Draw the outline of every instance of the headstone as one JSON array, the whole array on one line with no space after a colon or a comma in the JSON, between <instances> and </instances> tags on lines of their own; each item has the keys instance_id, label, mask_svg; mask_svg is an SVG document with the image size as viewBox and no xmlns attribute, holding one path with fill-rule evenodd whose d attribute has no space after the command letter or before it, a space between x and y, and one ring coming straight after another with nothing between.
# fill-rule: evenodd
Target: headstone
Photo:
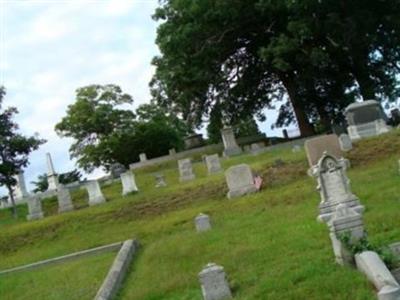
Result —
<instances>
[{"instance_id":1,"label":"headstone","mask_svg":"<svg viewBox=\"0 0 400 300\"><path fill-rule=\"evenodd\" d=\"M203 146L204 144L204 142L202 134L194 134L184 138L185 149L187 149L187 150Z\"/></svg>"},{"instance_id":2,"label":"headstone","mask_svg":"<svg viewBox=\"0 0 400 300\"><path fill-rule=\"evenodd\" d=\"M251 151L251 149L250 145L244 145L243 148L243 152L247 153Z\"/></svg>"},{"instance_id":3,"label":"headstone","mask_svg":"<svg viewBox=\"0 0 400 300\"><path fill-rule=\"evenodd\" d=\"M59 184L58 177L55 171L51 157L50 153L46 153L47 169L48 169L47 173L48 185L48 190L57 190Z\"/></svg>"},{"instance_id":4,"label":"headstone","mask_svg":"<svg viewBox=\"0 0 400 300\"><path fill-rule=\"evenodd\" d=\"M73 204L71 198L69 190L64 186L61 184L60 184L57 191L58 207L58 212L61 213L74 210Z\"/></svg>"},{"instance_id":5,"label":"headstone","mask_svg":"<svg viewBox=\"0 0 400 300\"><path fill-rule=\"evenodd\" d=\"M254 183L254 180L252 172L249 166L245 164L242 164L230 167L225 173L226 180L229 190L227 196L229 199L242 196L247 194L256 192L257 188Z\"/></svg>"},{"instance_id":6,"label":"headstone","mask_svg":"<svg viewBox=\"0 0 400 300\"><path fill-rule=\"evenodd\" d=\"M319 161L316 167L312 169L313 171L312 175L317 178L318 184L317 190L320 192L321 202L319 206L320 213L318 219L324 222L329 222L336 210L336 208L339 204L344 203L353 208L358 213L363 213L364 207L360 203L358 198L351 192L350 181L347 176L346 171L346 165L344 159L339 160L325 152Z\"/></svg>"},{"instance_id":7,"label":"headstone","mask_svg":"<svg viewBox=\"0 0 400 300\"><path fill-rule=\"evenodd\" d=\"M365 274L369 280L373 283L375 287L378 291L378 300L393 300L400 299L400 288L398 283L379 256L376 252L370 251L365 251L355 255L355 259L358 270Z\"/></svg>"},{"instance_id":8,"label":"headstone","mask_svg":"<svg viewBox=\"0 0 400 300\"><path fill-rule=\"evenodd\" d=\"M253 155L257 155L261 153L265 152L266 149L265 144L264 142L260 142L258 143L252 143L250 146L250 151Z\"/></svg>"},{"instance_id":9,"label":"headstone","mask_svg":"<svg viewBox=\"0 0 400 300\"><path fill-rule=\"evenodd\" d=\"M209 263L198 275L201 286L202 294L204 300L221 300L232 299L232 296L227 279L226 280L226 275L222 266L219 266L213 263Z\"/></svg>"},{"instance_id":10,"label":"headstone","mask_svg":"<svg viewBox=\"0 0 400 300\"><path fill-rule=\"evenodd\" d=\"M121 174L127 171L126 167L123 165L119 163L115 163L111 165L110 170L111 176L112 178L116 178L120 177Z\"/></svg>"},{"instance_id":11,"label":"headstone","mask_svg":"<svg viewBox=\"0 0 400 300\"><path fill-rule=\"evenodd\" d=\"M221 133L224 146L224 156L228 156L238 155L242 153L241 149L238 145L235 138L233 130L231 127L226 127L221 130Z\"/></svg>"},{"instance_id":12,"label":"headstone","mask_svg":"<svg viewBox=\"0 0 400 300\"><path fill-rule=\"evenodd\" d=\"M163 187L167 186L164 175L162 174L156 174L155 176L156 184L155 186L156 188Z\"/></svg>"},{"instance_id":13,"label":"headstone","mask_svg":"<svg viewBox=\"0 0 400 300\"><path fill-rule=\"evenodd\" d=\"M103 203L106 201L103 195L98 181L96 180L90 180L92 181L88 181L85 185L89 196L89 205L91 206Z\"/></svg>"},{"instance_id":14,"label":"headstone","mask_svg":"<svg viewBox=\"0 0 400 300\"><path fill-rule=\"evenodd\" d=\"M195 219L195 224L197 232L201 232L210 230L211 228L210 219L208 215L200 213Z\"/></svg>"},{"instance_id":15,"label":"headstone","mask_svg":"<svg viewBox=\"0 0 400 300\"><path fill-rule=\"evenodd\" d=\"M180 177L180 182L192 180L196 177L195 176L193 172L192 167L191 159L187 158L187 159L178 160L178 164Z\"/></svg>"},{"instance_id":16,"label":"headstone","mask_svg":"<svg viewBox=\"0 0 400 300\"><path fill-rule=\"evenodd\" d=\"M140 153L139 156L140 162L146 162L147 160L147 158L146 153Z\"/></svg>"},{"instance_id":17,"label":"headstone","mask_svg":"<svg viewBox=\"0 0 400 300\"><path fill-rule=\"evenodd\" d=\"M349 244L356 244L360 240L365 237L365 235L362 218L361 214L357 213L353 208L349 207L346 203L343 203L338 205L331 221L329 225L330 229L330 236L335 256L336 262L341 265L353 265L354 263L353 256L350 252L346 245L341 242L341 237L347 234L349 235Z\"/></svg>"},{"instance_id":18,"label":"headstone","mask_svg":"<svg viewBox=\"0 0 400 300\"><path fill-rule=\"evenodd\" d=\"M222 171L222 166L221 168L220 160L218 154L212 154L214 155L209 155L205 157L205 162L207 167L208 173L209 174L213 174L218 173Z\"/></svg>"},{"instance_id":19,"label":"headstone","mask_svg":"<svg viewBox=\"0 0 400 300\"><path fill-rule=\"evenodd\" d=\"M33 197L28 198L27 202L28 206L28 211L27 220L33 220L40 219L44 217L40 198L36 196L31 196Z\"/></svg>"},{"instance_id":20,"label":"headstone","mask_svg":"<svg viewBox=\"0 0 400 300\"><path fill-rule=\"evenodd\" d=\"M294 145L292 148L292 152L295 153L301 152L301 147L298 145Z\"/></svg>"},{"instance_id":21,"label":"headstone","mask_svg":"<svg viewBox=\"0 0 400 300\"><path fill-rule=\"evenodd\" d=\"M358 140L365 137L368 137L382 134L390 131L390 127L386 125L387 117L381 106L379 102L374 100L368 100L363 102L356 102L349 105L345 110L345 114L348 125L347 132L348 130L349 135L352 140Z\"/></svg>"},{"instance_id":22,"label":"headstone","mask_svg":"<svg viewBox=\"0 0 400 300\"><path fill-rule=\"evenodd\" d=\"M352 142L349 136L350 135L345 134L341 134L339 137L339 142L341 150L345 152L352 150L353 147Z\"/></svg>"},{"instance_id":23,"label":"headstone","mask_svg":"<svg viewBox=\"0 0 400 300\"><path fill-rule=\"evenodd\" d=\"M128 194L133 192L137 192L138 190L135 180L134 174L130 171L126 171L128 172L123 173L120 175L123 189L122 194L124 196Z\"/></svg>"},{"instance_id":24,"label":"headstone","mask_svg":"<svg viewBox=\"0 0 400 300\"><path fill-rule=\"evenodd\" d=\"M338 137L334 134L326 135L320 136L306 140L305 145L305 149L309 165L311 167L315 166L319 160L325 152L337 158L342 158L342 153L339 142Z\"/></svg>"},{"instance_id":25,"label":"headstone","mask_svg":"<svg viewBox=\"0 0 400 300\"><path fill-rule=\"evenodd\" d=\"M29 197L29 194L26 188L26 185L23 171L19 172L16 178L17 182L17 185L15 189L15 198L18 203L18 200L23 199Z\"/></svg>"},{"instance_id":26,"label":"headstone","mask_svg":"<svg viewBox=\"0 0 400 300\"><path fill-rule=\"evenodd\" d=\"M169 155L172 156L176 155L176 149L174 148L170 149L169 150Z\"/></svg>"}]
</instances>

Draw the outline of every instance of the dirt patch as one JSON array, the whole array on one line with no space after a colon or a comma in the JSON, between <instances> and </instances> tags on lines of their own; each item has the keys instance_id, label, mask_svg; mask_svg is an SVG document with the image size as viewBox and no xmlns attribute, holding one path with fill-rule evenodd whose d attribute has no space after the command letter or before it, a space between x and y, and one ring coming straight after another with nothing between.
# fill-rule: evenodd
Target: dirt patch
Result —
<instances>
[{"instance_id":1,"label":"dirt patch","mask_svg":"<svg viewBox=\"0 0 400 300\"><path fill-rule=\"evenodd\" d=\"M306 177L307 164L306 161L297 161L295 162L285 163L271 166L271 165L266 166L260 173L264 181L264 185L266 188L280 185L284 185L295 180Z\"/></svg>"}]
</instances>

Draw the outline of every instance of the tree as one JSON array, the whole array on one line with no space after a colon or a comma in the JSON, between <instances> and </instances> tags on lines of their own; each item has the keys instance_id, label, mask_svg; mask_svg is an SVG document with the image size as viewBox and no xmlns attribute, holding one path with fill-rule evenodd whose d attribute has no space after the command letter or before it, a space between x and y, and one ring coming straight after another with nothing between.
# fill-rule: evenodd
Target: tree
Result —
<instances>
[{"instance_id":1,"label":"tree","mask_svg":"<svg viewBox=\"0 0 400 300\"><path fill-rule=\"evenodd\" d=\"M121 88L115 85L110 84L106 85L90 85L77 89L76 94L76 100L74 104L68 106L67 114L55 127L56 132L63 137L70 137L75 140L70 148L70 154L72 158L77 158L78 166L87 171L91 171L97 167L104 166L107 170L112 163L119 163L123 164L127 167L126 160L117 155L121 148L126 147L124 138L128 138L134 129L133 128L135 115L131 110L119 108L120 105L126 104L130 104L134 101L131 96L122 92Z\"/></svg>"},{"instance_id":2,"label":"tree","mask_svg":"<svg viewBox=\"0 0 400 300\"><path fill-rule=\"evenodd\" d=\"M78 169L74 169L74 170L64 173L58 175L58 179L60 184L66 185L73 182L80 181L82 176ZM33 189L33 193L44 192L48 189L48 178L46 173L45 173L43 174L38 175L37 179L38 180L30 182L36 187Z\"/></svg>"},{"instance_id":3,"label":"tree","mask_svg":"<svg viewBox=\"0 0 400 300\"><path fill-rule=\"evenodd\" d=\"M192 126L199 126L204 118L220 114L231 124L235 123L234 119L246 118L257 114L275 100L285 101L277 121L278 127L297 121L302 135L312 134L313 129L309 122L318 122L326 126L333 120L341 117L342 110L349 103L360 97L366 99L377 96L393 100L398 94L398 80L400 48L399 37L400 23L398 18L400 7L397 0L367 1L356 0L352 2L307 0L303 1L277 1L261 0L239 1L218 0L190 1L167 0L157 9L154 18L160 22L157 35L157 42L162 54L152 60L157 70L151 82L152 94L157 103L175 111L179 110Z\"/></svg>"},{"instance_id":4,"label":"tree","mask_svg":"<svg viewBox=\"0 0 400 300\"><path fill-rule=\"evenodd\" d=\"M18 113L17 109L13 107L6 108L1 111L3 98L5 94L5 89L0 86L0 185L6 186L13 207L12 212L14 217L17 218L17 210L14 197L13 190L17 183L15 177L22 169L28 165L29 161L29 154L33 151L39 148L41 144L45 143L45 140L41 139L36 135L28 137L18 133L18 125L13 120L14 115Z\"/></svg>"},{"instance_id":5,"label":"tree","mask_svg":"<svg viewBox=\"0 0 400 300\"><path fill-rule=\"evenodd\" d=\"M48 188L48 180L47 175L48 174L44 173L39 175L38 174L37 181L31 181L31 185L32 183L35 187L33 190L34 193L43 192L45 192Z\"/></svg>"}]
</instances>

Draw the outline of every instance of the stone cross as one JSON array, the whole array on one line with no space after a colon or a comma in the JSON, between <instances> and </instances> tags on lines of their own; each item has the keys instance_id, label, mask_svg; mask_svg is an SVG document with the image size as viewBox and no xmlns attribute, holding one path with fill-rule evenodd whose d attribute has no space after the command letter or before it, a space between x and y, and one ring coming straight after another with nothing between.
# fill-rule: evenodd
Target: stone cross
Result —
<instances>
[{"instance_id":1,"label":"stone cross","mask_svg":"<svg viewBox=\"0 0 400 300\"><path fill-rule=\"evenodd\" d=\"M155 176L156 184L155 186L156 188L163 187L167 186L164 175L162 174L156 174Z\"/></svg>"},{"instance_id":2,"label":"stone cross","mask_svg":"<svg viewBox=\"0 0 400 300\"><path fill-rule=\"evenodd\" d=\"M357 243L361 239L365 237L365 233L361 214L357 213L353 208L349 207L347 203L340 203L336 208L336 210L330 223L329 222L330 232L330 236L335 256L336 262L342 265L353 265L354 261L353 256L346 247L341 241L341 238L347 234L349 239L349 243L352 244Z\"/></svg>"},{"instance_id":3,"label":"stone cross","mask_svg":"<svg viewBox=\"0 0 400 300\"><path fill-rule=\"evenodd\" d=\"M242 196L246 194L253 193L257 191L257 187L255 186L252 172L249 166L245 164L242 164L230 167L225 173L226 180L229 190L227 196L229 199Z\"/></svg>"},{"instance_id":4,"label":"stone cross","mask_svg":"<svg viewBox=\"0 0 400 300\"><path fill-rule=\"evenodd\" d=\"M178 160L178 164L180 177L180 182L192 180L195 178L195 174L193 172L191 160L192 159L188 158L186 159Z\"/></svg>"},{"instance_id":5,"label":"stone cross","mask_svg":"<svg viewBox=\"0 0 400 300\"><path fill-rule=\"evenodd\" d=\"M342 133L339 137L339 144L342 151L346 152L352 150L353 146L352 144L352 140L350 139L349 135Z\"/></svg>"},{"instance_id":6,"label":"stone cross","mask_svg":"<svg viewBox=\"0 0 400 300\"><path fill-rule=\"evenodd\" d=\"M221 133L224 146L224 156L231 156L241 154L242 152L241 148L238 145L235 138L233 130L231 127L226 127L221 130Z\"/></svg>"},{"instance_id":7,"label":"stone cross","mask_svg":"<svg viewBox=\"0 0 400 300\"><path fill-rule=\"evenodd\" d=\"M47 171L48 189L49 191L53 190L57 190L59 184L58 177L55 171L50 153L46 153Z\"/></svg>"},{"instance_id":8,"label":"stone cross","mask_svg":"<svg viewBox=\"0 0 400 300\"><path fill-rule=\"evenodd\" d=\"M123 173L120 175L123 189L122 194L124 196L128 194L133 192L137 192L138 190L135 180L135 176L134 175L131 171L126 171L128 172Z\"/></svg>"},{"instance_id":9,"label":"stone cross","mask_svg":"<svg viewBox=\"0 0 400 300\"><path fill-rule=\"evenodd\" d=\"M33 196L27 199L28 211L27 220L34 220L43 218L44 215L43 214L41 202L40 198L37 196Z\"/></svg>"},{"instance_id":10,"label":"stone cross","mask_svg":"<svg viewBox=\"0 0 400 300\"><path fill-rule=\"evenodd\" d=\"M195 218L195 224L197 232L200 232L207 231L211 229L210 219L208 215L201 213Z\"/></svg>"},{"instance_id":11,"label":"stone cross","mask_svg":"<svg viewBox=\"0 0 400 300\"><path fill-rule=\"evenodd\" d=\"M232 296L227 279L226 280L226 275L222 266L219 266L213 263L209 263L198 275L201 286L202 294L204 300L219 300L232 299Z\"/></svg>"},{"instance_id":12,"label":"stone cross","mask_svg":"<svg viewBox=\"0 0 400 300\"><path fill-rule=\"evenodd\" d=\"M321 221L328 222L336 210L337 205L341 203L345 203L359 213L363 213L364 207L360 205L359 199L351 192L350 183L346 173L346 164L344 159L339 160L327 153L324 153L316 167L312 169L312 175L317 178L318 183L317 190L319 190L321 198L321 202L319 206L320 214L318 218Z\"/></svg>"},{"instance_id":13,"label":"stone cross","mask_svg":"<svg viewBox=\"0 0 400 300\"><path fill-rule=\"evenodd\" d=\"M26 185L23 171L20 171L16 177L17 183L17 185L15 189L15 196L16 200L26 198L30 195L29 194L26 188Z\"/></svg>"},{"instance_id":14,"label":"stone cross","mask_svg":"<svg viewBox=\"0 0 400 300\"><path fill-rule=\"evenodd\" d=\"M209 174L213 174L221 172L222 170L218 154L212 154L214 155L209 155L205 157L205 162L207 167L208 173Z\"/></svg>"},{"instance_id":15,"label":"stone cross","mask_svg":"<svg viewBox=\"0 0 400 300\"><path fill-rule=\"evenodd\" d=\"M140 153L139 156L140 162L144 162L148 160L147 159L146 153Z\"/></svg>"},{"instance_id":16,"label":"stone cross","mask_svg":"<svg viewBox=\"0 0 400 300\"><path fill-rule=\"evenodd\" d=\"M103 203L106 201L103 195L98 181L96 180L90 180L92 181L88 181L85 185L89 196L89 205L91 206Z\"/></svg>"},{"instance_id":17,"label":"stone cross","mask_svg":"<svg viewBox=\"0 0 400 300\"><path fill-rule=\"evenodd\" d=\"M58 212L61 213L74 210L73 204L71 198L69 190L64 186L61 183L57 191L58 207L59 205Z\"/></svg>"}]
</instances>

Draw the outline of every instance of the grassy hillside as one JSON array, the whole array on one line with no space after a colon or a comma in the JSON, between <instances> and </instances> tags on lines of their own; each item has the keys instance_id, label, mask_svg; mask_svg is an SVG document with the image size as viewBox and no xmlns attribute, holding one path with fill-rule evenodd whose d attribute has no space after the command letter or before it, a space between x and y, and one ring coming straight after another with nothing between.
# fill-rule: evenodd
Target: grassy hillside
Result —
<instances>
[{"instance_id":1,"label":"grassy hillside","mask_svg":"<svg viewBox=\"0 0 400 300\"><path fill-rule=\"evenodd\" d=\"M32 222L25 221L26 207L19 206L20 218L14 221L7 210L0 211L0 269L11 267L135 237L139 239L143 247L134 262L120 294L119 299L202 299L196 274L210 261L224 266L236 299L375 299L374 291L363 275L354 270L340 267L335 263L326 225L316 222L319 195L315 191L315 181L306 175L307 166L304 152L296 153L287 150L270 152L258 156L244 155L223 161L224 168L241 163L248 163L265 178L265 187L261 192L234 200L228 200L225 195L227 191L223 174L207 176L204 164L198 161L194 167L198 179L184 184L179 183L176 162L170 162L135 172L140 192L122 198L120 184L102 187L108 203L96 207L86 208L86 195L83 190L73 194L73 199L79 210L61 215L56 214L57 208L55 199L46 200L44 206L47 218ZM348 156L353 166L348 173L352 181L353 191L367 208L363 218L371 242L382 245L400 240L400 220L399 216L400 194L397 161L400 157L400 132L396 131L387 135L358 142ZM211 215L213 230L202 234L195 234L193 219L200 211ZM165 173L168 187L158 189L154 188L154 172ZM11 286L20 275L0 276L0 285ZM15 299L15 291L0 288L0 299ZM42 268L40 277L52 276L52 269ZM85 272L86 264L77 264L75 270ZM286 163L281 166L274 163L278 158ZM70 299L64 296L43 299ZM53 289L43 282L43 289ZM27 281L21 280L20 286L24 287Z\"/></svg>"}]
</instances>

